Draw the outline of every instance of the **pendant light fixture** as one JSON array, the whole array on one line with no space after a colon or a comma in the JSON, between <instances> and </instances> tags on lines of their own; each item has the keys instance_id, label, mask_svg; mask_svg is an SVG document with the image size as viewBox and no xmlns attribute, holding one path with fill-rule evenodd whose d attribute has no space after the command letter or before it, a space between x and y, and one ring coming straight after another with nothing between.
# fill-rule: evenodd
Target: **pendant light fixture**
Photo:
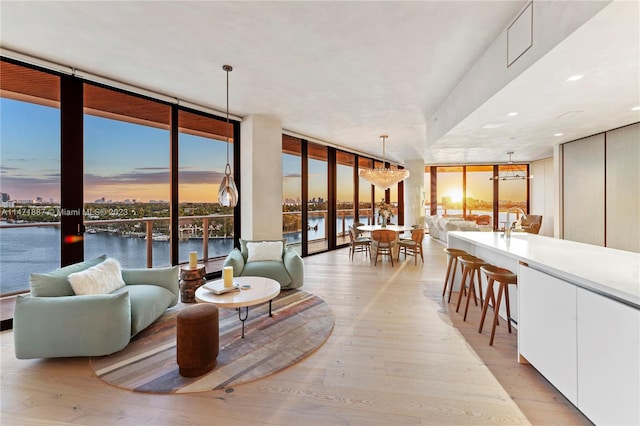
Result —
<instances>
[{"instance_id":1,"label":"pendant light fixture","mask_svg":"<svg viewBox=\"0 0 640 426\"><path fill-rule=\"evenodd\" d=\"M380 188L385 190L410 176L410 172L405 169L390 169L385 167L386 162L385 155L385 143L388 136L386 135L381 135L383 146L383 162L381 168L369 169L361 169L358 175L372 184Z\"/></svg>"},{"instance_id":2,"label":"pendant light fixture","mask_svg":"<svg viewBox=\"0 0 640 426\"><path fill-rule=\"evenodd\" d=\"M526 168L522 168L518 165L515 165L512 159L513 151L508 152L509 159L507 163L504 167L502 171L497 175L489 178L489 180L509 181L512 180L522 180L531 179L533 176L527 174Z\"/></svg>"},{"instance_id":3,"label":"pendant light fixture","mask_svg":"<svg viewBox=\"0 0 640 426\"><path fill-rule=\"evenodd\" d=\"M235 207L238 202L238 191L235 183L231 175L231 168L229 160L229 147L230 143L229 128L229 73L234 69L229 65L223 65L223 69L226 73L226 129L225 127L227 142L227 155L226 159L225 174L219 186L218 199L219 204L225 207Z\"/></svg>"}]
</instances>

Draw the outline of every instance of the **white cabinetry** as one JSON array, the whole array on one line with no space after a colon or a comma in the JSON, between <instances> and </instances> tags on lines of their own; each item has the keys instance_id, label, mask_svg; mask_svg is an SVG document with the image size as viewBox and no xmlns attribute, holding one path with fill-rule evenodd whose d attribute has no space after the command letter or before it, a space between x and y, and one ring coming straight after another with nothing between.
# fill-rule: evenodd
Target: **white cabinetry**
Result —
<instances>
[{"instance_id":1,"label":"white cabinetry","mask_svg":"<svg viewBox=\"0 0 640 426\"><path fill-rule=\"evenodd\" d=\"M518 268L518 289L519 317L518 352L557 388L595 424L618 425L640 425L640 310L634 308L602 295L579 287L574 284L521 264Z\"/></svg>"},{"instance_id":2,"label":"white cabinetry","mask_svg":"<svg viewBox=\"0 0 640 426\"><path fill-rule=\"evenodd\" d=\"M523 265L518 266L518 290L519 312L518 349L520 354L544 376L575 405L577 405L577 362L576 309L576 286Z\"/></svg>"},{"instance_id":3,"label":"white cabinetry","mask_svg":"<svg viewBox=\"0 0 640 426\"><path fill-rule=\"evenodd\" d=\"M635 425L640 424L640 311L631 307L586 290L578 288L577 292L578 344L578 408L591 420L596 424L616 425L614 424Z\"/></svg>"}]
</instances>

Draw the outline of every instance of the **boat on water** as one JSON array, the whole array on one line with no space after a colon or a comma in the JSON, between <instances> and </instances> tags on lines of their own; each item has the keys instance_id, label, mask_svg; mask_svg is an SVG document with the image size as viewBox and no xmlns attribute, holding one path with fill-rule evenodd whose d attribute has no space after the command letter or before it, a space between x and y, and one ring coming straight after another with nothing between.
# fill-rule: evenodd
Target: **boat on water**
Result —
<instances>
[{"instance_id":1,"label":"boat on water","mask_svg":"<svg viewBox=\"0 0 640 426\"><path fill-rule=\"evenodd\" d=\"M161 234L153 234L152 239L154 241L168 241L170 240L170 236L169 235ZM147 240L148 238L147 239L146 235L144 239Z\"/></svg>"}]
</instances>

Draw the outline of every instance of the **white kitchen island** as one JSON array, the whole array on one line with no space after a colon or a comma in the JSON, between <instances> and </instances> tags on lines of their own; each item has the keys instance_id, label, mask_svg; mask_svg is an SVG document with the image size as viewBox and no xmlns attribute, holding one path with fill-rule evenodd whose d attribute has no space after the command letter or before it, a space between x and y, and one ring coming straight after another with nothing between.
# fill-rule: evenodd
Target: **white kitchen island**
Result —
<instances>
[{"instance_id":1,"label":"white kitchen island","mask_svg":"<svg viewBox=\"0 0 640 426\"><path fill-rule=\"evenodd\" d=\"M640 424L640 254L524 233L513 233L508 239L500 233L472 232L449 232L448 247L462 249L492 264L509 269L518 274L518 289L510 289L512 314L518 325L518 354L520 362L529 362L590 419L597 424Z\"/></svg>"}]
</instances>

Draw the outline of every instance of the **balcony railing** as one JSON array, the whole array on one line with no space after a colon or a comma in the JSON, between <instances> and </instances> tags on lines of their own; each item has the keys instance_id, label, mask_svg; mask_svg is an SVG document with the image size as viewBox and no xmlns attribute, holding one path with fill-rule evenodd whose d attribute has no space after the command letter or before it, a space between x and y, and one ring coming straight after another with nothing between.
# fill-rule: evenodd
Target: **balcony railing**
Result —
<instances>
[{"instance_id":1,"label":"balcony railing","mask_svg":"<svg viewBox=\"0 0 640 426\"><path fill-rule=\"evenodd\" d=\"M309 222L305 225L309 243L316 243L327 239L325 223L326 225L328 218L328 210L308 211L307 215ZM336 244L340 245L348 242L348 229L354 222L353 209L341 209L336 211L336 216L337 220L336 227ZM302 224L302 212L298 211L287 211L283 213L283 234L301 234L303 229ZM371 209L359 209L359 220L366 224L373 224L374 220ZM289 242L290 245L299 245L301 240L294 243ZM316 231L312 233L309 231Z\"/></svg>"},{"instance_id":2,"label":"balcony railing","mask_svg":"<svg viewBox=\"0 0 640 426\"><path fill-rule=\"evenodd\" d=\"M0 228L2 235L3 254L12 254L2 258L2 295L25 290L30 272L43 272L59 267L59 258L55 253L60 245L60 232L49 233L46 241L40 237L38 231L28 232L29 228L60 228L60 222L36 222L14 223L0 222ZM84 220L87 234L107 233L123 238L136 238L145 241L144 247L145 255L136 253L137 260L132 259L131 245L116 242L103 249L109 255L120 259L123 264L129 263L128 267L154 267L154 242L169 241L169 217L146 217L144 218L96 220ZM184 216L179 217L179 241L191 240L190 249L199 251L201 261L205 262L225 254L219 253L210 253L209 243L213 239L233 239L233 214L218 215ZM42 270L31 268L24 269L24 261L30 257L35 259L29 264L37 264ZM181 253L180 263L188 261L187 253ZM87 252L87 238L85 238L85 252ZM171 263L167 254L166 265ZM201 248L199 242L193 240L202 239ZM180 244L182 251L187 247ZM137 248L137 252L143 251ZM51 258L47 259L47 253Z\"/></svg>"}]
</instances>

